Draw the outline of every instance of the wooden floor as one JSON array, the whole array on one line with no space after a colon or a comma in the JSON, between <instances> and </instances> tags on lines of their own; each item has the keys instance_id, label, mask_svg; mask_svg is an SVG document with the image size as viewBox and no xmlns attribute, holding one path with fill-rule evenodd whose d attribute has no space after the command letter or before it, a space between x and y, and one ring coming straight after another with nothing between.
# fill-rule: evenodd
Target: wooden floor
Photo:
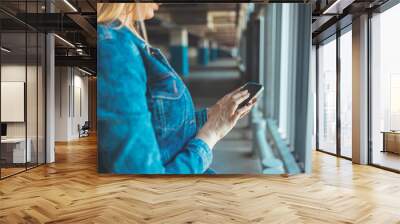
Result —
<instances>
[{"instance_id":1,"label":"wooden floor","mask_svg":"<svg viewBox=\"0 0 400 224\"><path fill-rule=\"evenodd\" d=\"M17 173L22 172L26 170L26 168L25 167L21 168L23 167L12 168L14 167L10 168L1 168L1 172L2 178L5 177L10 176Z\"/></svg>"},{"instance_id":2,"label":"wooden floor","mask_svg":"<svg viewBox=\"0 0 400 224\"><path fill-rule=\"evenodd\" d=\"M310 175L301 175L289 177L273 176L193 176L189 177L171 176L122 176L100 175L96 174L96 140L92 137L80 141L57 145L57 163L40 167L0 181L0 223L185 223L375 223L400 223L400 175L372 167L353 165L348 161L321 153L314 153L314 172Z\"/></svg>"},{"instance_id":3,"label":"wooden floor","mask_svg":"<svg viewBox=\"0 0 400 224\"><path fill-rule=\"evenodd\" d=\"M388 167L396 170L400 170L400 154L396 154L391 152L382 152L378 150L375 150L373 156L373 163L379 165L386 167Z\"/></svg>"}]
</instances>

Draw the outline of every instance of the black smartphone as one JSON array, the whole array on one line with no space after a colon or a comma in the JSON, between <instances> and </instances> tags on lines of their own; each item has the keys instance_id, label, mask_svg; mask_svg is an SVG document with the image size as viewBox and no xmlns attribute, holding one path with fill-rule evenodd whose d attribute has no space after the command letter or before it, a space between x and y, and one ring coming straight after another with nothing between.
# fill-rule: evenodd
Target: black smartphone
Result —
<instances>
[{"instance_id":1,"label":"black smartphone","mask_svg":"<svg viewBox=\"0 0 400 224\"><path fill-rule=\"evenodd\" d=\"M239 109L243 107L248 104L251 100L255 98L262 92L264 88L261 84L254 82L247 82L242 88L241 86L241 90L243 90L247 89L250 95L250 96L239 105L238 108Z\"/></svg>"}]
</instances>

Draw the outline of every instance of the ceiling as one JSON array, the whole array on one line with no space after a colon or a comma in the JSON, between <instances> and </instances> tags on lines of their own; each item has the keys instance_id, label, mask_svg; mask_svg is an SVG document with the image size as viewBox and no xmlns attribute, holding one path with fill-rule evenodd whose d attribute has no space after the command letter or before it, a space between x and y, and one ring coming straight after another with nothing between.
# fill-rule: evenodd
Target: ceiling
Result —
<instances>
[{"instance_id":1,"label":"ceiling","mask_svg":"<svg viewBox=\"0 0 400 224\"><path fill-rule=\"evenodd\" d=\"M3 32L9 32L8 36L18 36L19 32L23 31L28 27L41 32L55 32L60 38L55 38L57 61L63 60L61 64L75 63L85 60L91 55L91 63L95 62L96 53L96 0L51 0L51 4L46 9L45 0L29 2L14 0L2 0L0 3L0 19ZM189 43L195 46L200 38L206 38L218 42L220 45L229 47L236 46L239 40L244 23L248 3L166 3L161 5L160 9L156 14L156 18L146 22L148 31L152 41L159 43L168 45L169 41L169 30L174 27L182 27L187 29L189 33ZM17 54L17 49L21 49L21 55L24 54L23 50L24 42L19 41L15 41L13 48L15 48L14 53ZM91 67L95 70L95 63ZM51 7L52 14L46 13L50 11ZM75 46L71 48L71 43Z\"/></svg>"},{"instance_id":2,"label":"ceiling","mask_svg":"<svg viewBox=\"0 0 400 224\"><path fill-rule=\"evenodd\" d=\"M46 9L44 0L27 1L23 0L0 0L0 23L2 32L9 34L3 36L3 45L8 41L9 48L14 48L14 54L24 54L25 39L21 39L26 28L32 31L49 32L55 32L61 38L56 38L56 62L60 65L86 66L93 70L96 70L96 0L51 0ZM197 46L199 39L206 38L216 42L221 46L232 47L237 46L246 22L250 5L246 3L206 3L166 3L162 4L154 19L145 22L151 43L156 43L168 46L170 29L179 27L188 29L189 34L189 45ZM351 23L351 17L383 4L388 0L293 0L289 2L311 2L313 12L312 27L314 43L327 37L336 31L337 27ZM34 52L35 46L28 41L28 52ZM260 8L262 4L255 4L255 8ZM271 0L268 2L278 2L278 0ZM51 8L53 13L47 13Z\"/></svg>"},{"instance_id":3,"label":"ceiling","mask_svg":"<svg viewBox=\"0 0 400 224\"><path fill-rule=\"evenodd\" d=\"M0 24L2 31L2 46L5 46L12 51L7 54L7 59L15 61L23 61L26 55L28 61L36 55L36 51L40 51L44 44L39 44L38 49L35 38L37 33L50 32L57 34L55 42L56 65L67 65L83 67L91 71L96 71L96 0L49 0L47 6L44 0L0 0ZM44 40L43 37L39 41Z\"/></svg>"},{"instance_id":4,"label":"ceiling","mask_svg":"<svg viewBox=\"0 0 400 224\"><path fill-rule=\"evenodd\" d=\"M317 44L335 34L337 31L342 29L351 24L353 17L356 17L363 13L365 13L369 11L373 11L387 2L389 0L313 0L312 3L313 12L312 27L313 44Z\"/></svg>"},{"instance_id":5,"label":"ceiling","mask_svg":"<svg viewBox=\"0 0 400 224\"><path fill-rule=\"evenodd\" d=\"M183 27L187 29L189 33L200 38L207 38L217 42L221 45L229 47L236 46L241 33L240 28L242 30L248 3L168 3L162 4L157 14L157 18L158 18L165 23L169 23L169 25ZM150 26L150 30L154 30Z\"/></svg>"}]
</instances>

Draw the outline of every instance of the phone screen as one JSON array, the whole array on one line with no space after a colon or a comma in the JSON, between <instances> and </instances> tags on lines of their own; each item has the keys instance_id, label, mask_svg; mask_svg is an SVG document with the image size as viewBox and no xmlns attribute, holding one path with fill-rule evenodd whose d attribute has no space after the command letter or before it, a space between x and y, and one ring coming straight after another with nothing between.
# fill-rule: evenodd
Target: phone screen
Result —
<instances>
[{"instance_id":1,"label":"phone screen","mask_svg":"<svg viewBox=\"0 0 400 224\"><path fill-rule=\"evenodd\" d=\"M247 89L250 95L250 96L239 105L238 108L240 108L246 105L255 97L262 92L263 88L263 86L261 84L252 82L248 82L241 88L242 90Z\"/></svg>"}]
</instances>

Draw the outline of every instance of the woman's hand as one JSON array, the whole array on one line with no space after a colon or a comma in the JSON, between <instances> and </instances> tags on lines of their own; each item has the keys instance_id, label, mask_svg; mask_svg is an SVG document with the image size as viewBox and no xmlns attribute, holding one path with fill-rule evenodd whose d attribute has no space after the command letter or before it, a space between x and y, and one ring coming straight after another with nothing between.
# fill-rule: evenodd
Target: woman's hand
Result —
<instances>
[{"instance_id":1,"label":"woman's hand","mask_svg":"<svg viewBox=\"0 0 400 224\"><path fill-rule=\"evenodd\" d=\"M251 109L255 105L256 99L251 100L247 105L243 107L238 109L239 104L246 100L250 95L247 90L240 91L242 90L239 88L234 91L226 95L218 101L215 105L208 109L207 115L208 117L207 121L197 134L197 138L200 138L208 144L210 148L213 148L215 144L227 134L236 124L238 120L246 115Z\"/></svg>"}]
</instances>

